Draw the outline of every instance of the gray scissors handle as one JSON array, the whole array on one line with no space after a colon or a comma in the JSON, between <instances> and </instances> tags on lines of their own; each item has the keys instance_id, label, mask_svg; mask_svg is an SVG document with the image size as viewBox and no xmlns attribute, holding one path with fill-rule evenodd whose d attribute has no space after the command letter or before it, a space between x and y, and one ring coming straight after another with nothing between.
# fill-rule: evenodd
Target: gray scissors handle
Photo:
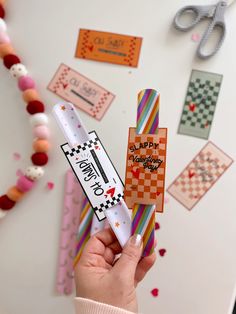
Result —
<instances>
[{"instance_id":1,"label":"gray scissors handle","mask_svg":"<svg viewBox=\"0 0 236 314\"><path fill-rule=\"evenodd\" d=\"M176 14L174 20L174 24L175 28L181 31L187 31L192 29L196 25L205 17L209 16L209 12L212 12L215 8L215 6L209 5L205 6L201 6L189 5L191 6L186 6L179 10ZM180 20L183 15L188 12L194 14L193 20L188 24L187 25L183 25Z\"/></svg>"},{"instance_id":2,"label":"gray scissors handle","mask_svg":"<svg viewBox=\"0 0 236 314\"><path fill-rule=\"evenodd\" d=\"M226 30L224 19L224 14L227 7L227 3L225 1L221 1L216 4L218 5L202 6L186 6L179 10L176 15L174 19L174 24L175 28L182 31L186 31L190 30L204 18L206 17L212 19L198 46L197 53L198 56L203 59L207 59L217 53L221 46L225 38ZM213 50L209 53L204 53L204 49L212 33L215 28L220 28L221 33L219 39L219 40ZM195 14L195 16L190 24L186 25L181 24L180 20L182 16L186 12L191 12Z\"/></svg>"},{"instance_id":3,"label":"gray scissors handle","mask_svg":"<svg viewBox=\"0 0 236 314\"><path fill-rule=\"evenodd\" d=\"M224 14L226 7L227 7L225 2L220 2L217 6L213 18L212 22L211 22L203 36L200 42L197 50L197 54L200 58L205 59L206 59L216 54L221 47L222 44L225 38L226 32L226 28L224 18ZM219 28L221 33L219 39L214 48L212 51L208 53L204 52L204 49L211 36L212 32L217 28Z\"/></svg>"}]
</instances>

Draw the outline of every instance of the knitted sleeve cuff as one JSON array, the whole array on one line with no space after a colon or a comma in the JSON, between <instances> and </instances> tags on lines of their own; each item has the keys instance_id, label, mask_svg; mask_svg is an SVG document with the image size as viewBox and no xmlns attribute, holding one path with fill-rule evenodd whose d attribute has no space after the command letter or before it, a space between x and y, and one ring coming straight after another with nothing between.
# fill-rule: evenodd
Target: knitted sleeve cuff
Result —
<instances>
[{"instance_id":1,"label":"knitted sleeve cuff","mask_svg":"<svg viewBox=\"0 0 236 314\"><path fill-rule=\"evenodd\" d=\"M123 309L118 308L110 305L98 302L88 299L77 297L74 301L75 304L76 314L135 314L132 312L130 312Z\"/></svg>"}]
</instances>

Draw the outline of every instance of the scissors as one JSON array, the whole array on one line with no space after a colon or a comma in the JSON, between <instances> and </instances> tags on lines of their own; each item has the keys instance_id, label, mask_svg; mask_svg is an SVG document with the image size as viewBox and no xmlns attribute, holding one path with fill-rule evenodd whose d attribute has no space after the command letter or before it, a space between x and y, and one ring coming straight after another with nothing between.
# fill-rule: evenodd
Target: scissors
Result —
<instances>
[{"instance_id":1,"label":"scissors","mask_svg":"<svg viewBox=\"0 0 236 314\"><path fill-rule=\"evenodd\" d=\"M225 38L226 30L224 16L227 7L231 5L234 0L223 0L214 5L194 5L186 6L179 10L176 15L174 19L174 24L175 28L181 31L187 31L193 29L195 25L196 25L204 18L209 18L213 21L211 21L202 38L197 49L197 54L199 58L205 59L209 58L217 53L221 46ZM212 33L215 28L219 28L220 34L219 39L214 48L209 54L203 51L205 46L209 40ZM181 17L186 13L193 13L194 17L190 24L184 26L180 21Z\"/></svg>"}]
</instances>

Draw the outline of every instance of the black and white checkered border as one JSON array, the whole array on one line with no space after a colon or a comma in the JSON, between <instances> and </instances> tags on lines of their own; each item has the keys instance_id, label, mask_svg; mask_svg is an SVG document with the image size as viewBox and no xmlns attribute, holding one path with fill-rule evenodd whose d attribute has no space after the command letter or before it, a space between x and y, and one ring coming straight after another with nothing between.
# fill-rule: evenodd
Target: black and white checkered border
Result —
<instances>
[{"instance_id":1,"label":"black and white checkered border","mask_svg":"<svg viewBox=\"0 0 236 314\"><path fill-rule=\"evenodd\" d=\"M84 151L88 148L92 148L92 147L97 145L101 143L100 142L98 138L93 139L95 140L90 140L82 144L77 146L78 147L72 148L72 149L68 151L64 151L64 152L66 156L70 155L72 157L75 155L73 154L78 154L82 151Z\"/></svg>"},{"instance_id":2,"label":"black and white checkered border","mask_svg":"<svg viewBox=\"0 0 236 314\"><path fill-rule=\"evenodd\" d=\"M108 209L116 205L121 201L124 196L124 195L119 193L116 197L112 197L112 200L107 200L103 203L101 203L99 207L95 207L93 208L95 212L97 215L98 217L98 213L100 213L104 212L104 210Z\"/></svg>"}]
</instances>

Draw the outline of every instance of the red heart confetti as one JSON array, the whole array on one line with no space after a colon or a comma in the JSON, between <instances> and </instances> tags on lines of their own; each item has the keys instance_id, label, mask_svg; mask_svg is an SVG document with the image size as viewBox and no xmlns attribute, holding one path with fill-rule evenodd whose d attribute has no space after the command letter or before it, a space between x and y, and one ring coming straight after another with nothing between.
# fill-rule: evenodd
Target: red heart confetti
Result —
<instances>
[{"instance_id":1,"label":"red heart confetti","mask_svg":"<svg viewBox=\"0 0 236 314\"><path fill-rule=\"evenodd\" d=\"M95 146L96 151L97 150L100 150L100 147L99 146Z\"/></svg>"},{"instance_id":2,"label":"red heart confetti","mask_svg":"<svg viewBox=\"0 0 236 314\"><path fill-rule=\"evenodd\" d=\"M13 159L17 161L20 160L21 156L20 153L15 152L14 154L13 152Z\"/></svg>"},{"instance_id":3,"label":"red heart confetti","mask_svg":"<svg viewBox=\"0 0 236 314\"><path fill-rule=\"evenodd\" d=\"M158 297L159 291L159 289L155 288L151 290L151 295L152 293L153 297Z\"/></svg>"},{"instance_id":4,"label":"red heart confetti","mask_svg":"<svg viewBox=\"0 0 236 314\"><path fill-rule=\"evenodd\" d=\"M189 169L188 175L190 180L193 176L195 176L195 173L190 170Z\"/></svg>"},{"instance_id":5,"label":"red heart confetti","mask_svg":"<svg viewBox=\"0 0 236 314\"><path fill-rule=\"evenodd\" d=\"M93 45L91 45L86 47L92 52L94 47Z\"/></svg>"},{"instance_id":6,"label":"red heart confetti","mask_svg":"<svg viewBox=\"0 0 236 314\"><path fill-rule=\"evenodd\" d=\"M162 193L157 191L157 194L156 192L157 196L162 195L160 194Z\"/></svg>"},{"instance_id":7,"label":"red heart confetti","mask_svg":"<svg viewBox=\"0 0 236 314\"><path fill-rule=\"evenodd\" d=\"M161 229L160 228L160 226L158 222L155 222L155 230Z\"/></svg>"},{"instance_id":8,"label":"red heart confetti","mask_svg":"<svg viewBox=\"0 0 236 314\"><path fill-rule=\"evenodd\" d=\"M64 89L66 89L68 85L68 83L64 84L63 82L62 84Z\"/></svg>"},{"instance_id":9,"label":"red heart confetti","mask_svg":"<svg viewBox=\"0 0 236 314\"><path fill-rule=\"evenodd\" d=\"M138 168L135 170L132 169L131 171L134 177L138 179L139 177L140 171Z\"/></svg>"},{"instance_id":10,"label":"red heart confetti","mask_svg":"<svg viewBox=\"0 0 236 314\"><path fill-rule=\"evenodd\" d=\"M51 190L54 188L54 183L52 182L47 182L47 187L50 191Z\"/></svg>"},{"instance_id":11,"label":"red heart confetti","mask_svg":"<svg viewBox=\"0 0 236 314\"><path fill-rule=\"evenodd\" d=\"M165 254L166 252L166 249L159 249L159 253L162 258Z\"/></svg>"},{"instance_id":12,"label":"red heart confetti","mask_svg":"<svg viewBox=\"0 0 236 314\"><path fill-rule=\"evenodd\" d=\"M106 191L107 194L110 194L111 197L113 197L115 192L115 187L112 188Z\"/></svg>"}]
</instances>

